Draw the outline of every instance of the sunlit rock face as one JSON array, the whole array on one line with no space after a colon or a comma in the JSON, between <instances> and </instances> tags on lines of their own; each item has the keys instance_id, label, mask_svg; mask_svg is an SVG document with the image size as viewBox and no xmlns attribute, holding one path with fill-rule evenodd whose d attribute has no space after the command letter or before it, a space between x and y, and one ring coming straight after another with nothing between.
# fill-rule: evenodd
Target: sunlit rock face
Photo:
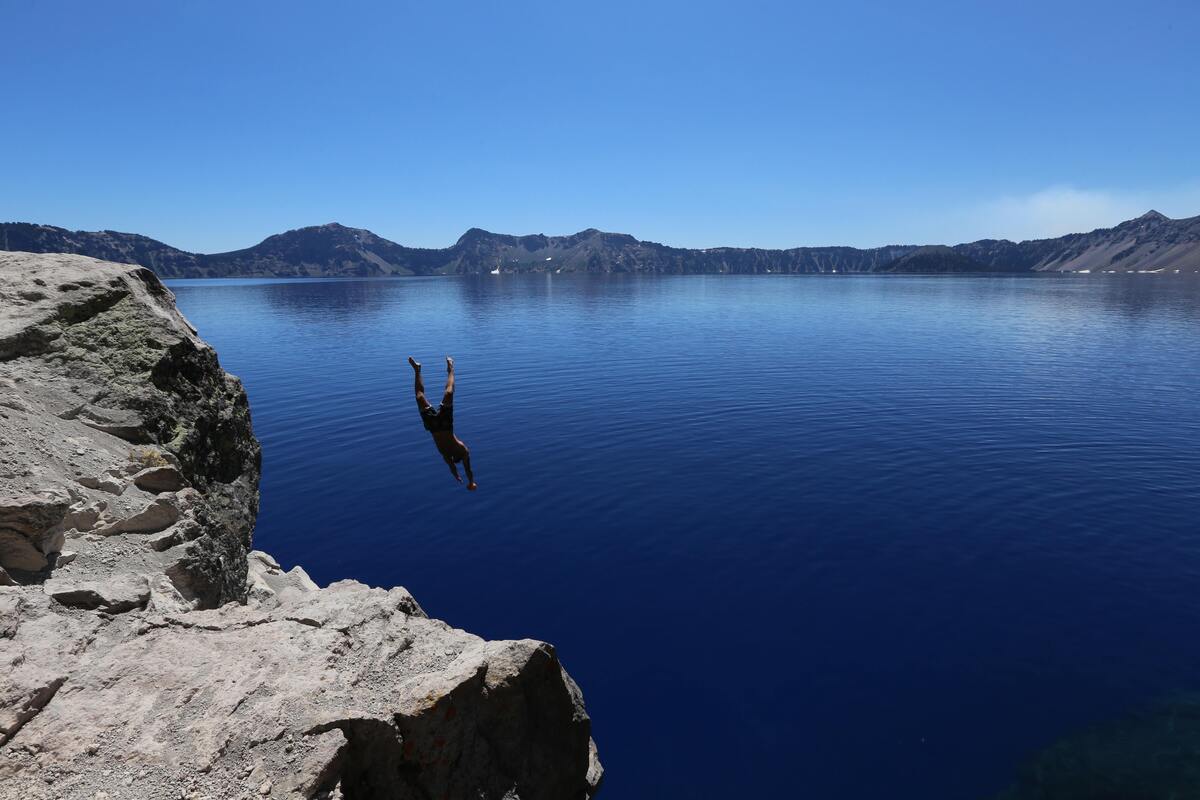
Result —
<instances>
[{"instance_id":1,"label":"sunlit rock face","mask_svg":"<svg viewBox=\"0 0 1200 800\"><path fill-rule=\"evenodd\" d=\"M427 617L406 589L373 589L350 580L321 589L298 567L286 573L271 556L250 549L258 498L260 453L244 391L175 308L173 296L148 269L76 256L0 253L0 796L28 798L526 798L586 798L595 794L602 776L581 694L548 644L533 641L489 642Z\"/></svg>"}]
</instances>

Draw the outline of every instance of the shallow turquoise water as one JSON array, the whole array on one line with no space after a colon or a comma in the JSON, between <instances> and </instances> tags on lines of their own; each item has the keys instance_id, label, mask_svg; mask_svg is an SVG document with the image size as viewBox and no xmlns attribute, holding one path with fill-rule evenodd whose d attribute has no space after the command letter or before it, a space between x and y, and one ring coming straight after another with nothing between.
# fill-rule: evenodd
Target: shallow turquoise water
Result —
<instances>
[{"instance_id":1,"label":"shallow turquoise water","mask_svg":"<svg viewBox=\"0 0 1200 800\"><path fill-rule=\"evenodd\" d=\"M172 281L184 312L247 385L264 451L263 503L255 544L325 582L343 577L409 588L430 613L489 637L533 637L552 641L585 692L612 797L982 798L1006 786L1022 758L1063 734L1178 690L1200 688L1200 281L1179 276L995 277L504 276L357 281ZM413 400L408 354L424 361L430 398L440 395L444 353L457 361L456 430L471 445L480 491L468 494L454 483L423 430Z\"/></svg>"}]
</instances>

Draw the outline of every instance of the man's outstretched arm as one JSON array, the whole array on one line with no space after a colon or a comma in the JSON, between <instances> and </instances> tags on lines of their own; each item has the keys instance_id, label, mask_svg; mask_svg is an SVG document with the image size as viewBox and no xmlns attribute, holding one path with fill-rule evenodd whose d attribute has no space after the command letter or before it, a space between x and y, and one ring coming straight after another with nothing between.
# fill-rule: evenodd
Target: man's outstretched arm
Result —
<instances>
[{"instance_id":1,"label":"man's outstretched arm","mask_svg":"<svg viewBox=\"0 0 1200 800\"><path fill-rule=\"evenodd\" d=\"M474 490L478 487L473 476L473 472L471 467L469 454L465 454L462 461L468 482L467 489Z\"/></svg>"}]
</instances>

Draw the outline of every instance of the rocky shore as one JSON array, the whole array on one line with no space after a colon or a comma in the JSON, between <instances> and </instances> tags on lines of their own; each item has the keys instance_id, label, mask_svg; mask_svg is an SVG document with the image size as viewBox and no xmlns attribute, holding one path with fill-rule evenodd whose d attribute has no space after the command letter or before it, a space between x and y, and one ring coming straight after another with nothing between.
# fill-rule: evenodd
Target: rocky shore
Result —
<instances>
[{"instance_id":1,"label":"rocky shore","mask_svg":"<svg viewBox=\"0 0 1200 800\"><path fill-rule=\"evenodd\" d=\"M148 269L78 256L0 252L0 798L118 800L158 798L464 798L581 799L595 795L602 775L581 694L548 644L530 640L489 642L427 616L405 588L380 589L345 580L321 589L298 567L286 573L270 555L250 549L258 496L260 454L244 390L175 308L172 293Z\"/></svg>"}]
</instances>

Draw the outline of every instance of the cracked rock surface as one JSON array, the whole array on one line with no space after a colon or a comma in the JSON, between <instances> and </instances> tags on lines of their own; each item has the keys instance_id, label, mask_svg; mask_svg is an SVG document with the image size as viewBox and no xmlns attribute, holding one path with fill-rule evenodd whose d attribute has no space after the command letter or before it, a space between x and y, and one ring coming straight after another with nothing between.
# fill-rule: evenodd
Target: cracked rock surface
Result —
<instances>
[{"instance_id":1,"label":"cracked rock surface","mask_svg":"<svg viewBox=\"0 0 1200 800\"><path fill-rule=\"evenodd\" d=\"M597 792L602 773L580 691L563 669L552 646L532 640L489 642L428 617L408 592L341 581L322 590L298 567L286 573L270 555L250 549L258 498L259 453L243 388L176 310L172 294L146 269L78 256L0 253L0 798L118 800L228 798L588 798Z\"/></svg>"}]
</instances>

